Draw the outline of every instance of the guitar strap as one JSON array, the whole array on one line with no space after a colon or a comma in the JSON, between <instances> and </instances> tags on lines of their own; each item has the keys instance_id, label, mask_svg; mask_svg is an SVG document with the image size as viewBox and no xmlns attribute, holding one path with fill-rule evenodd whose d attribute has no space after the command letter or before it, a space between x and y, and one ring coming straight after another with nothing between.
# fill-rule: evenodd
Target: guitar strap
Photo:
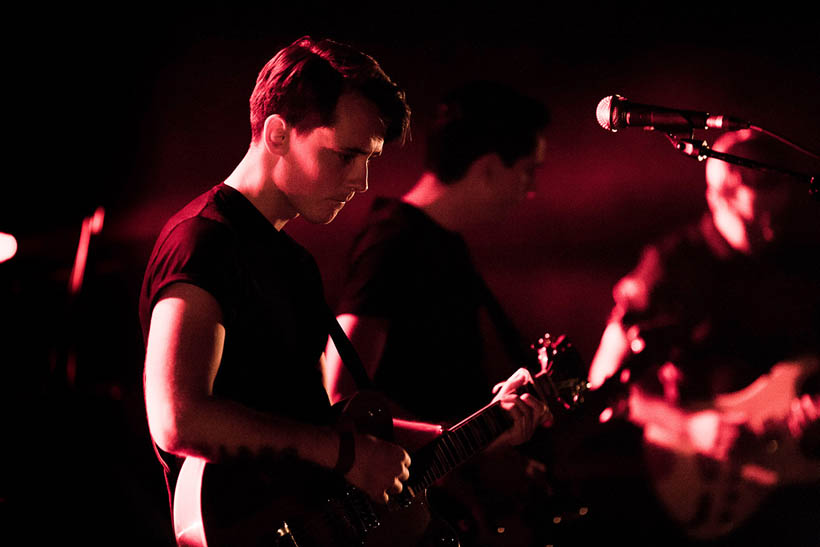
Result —
<instances>
[{"instance_id":1,"label":"guitar strap","mask_svg":"<svg viewBox=\"0 0 820 547\"><path fill-rule=\"evenodd\" d=\"M352 376L358 389L361 390L372 389L373 385L358 354L330 308L327 309L329 333L345 366Z\"/></svg>"},{"instance_id":2,"label":"guitar strap","mask_svg":"<svg viewBox=\"0 0 820 547\"><path fill-rule=\"evenodd\" d=\"M482 277L476 271L475 276L478 290L486 307L490 319L509 358L518 366L526 367L528 362L532 359L526 350L527 346L522 335L505 311Z\"/></svg>"},{"instance_id":3,"label":"guitar strap","mask_svg":"<svg viewBox=\"0 0 820 547\"><path fill-rule=\"evenodd\" d=\"M497 331L506 352L513 362L524 367L531 358L524 349L527 347L522 336L481 276L476 272L474 276L481 299L487 309L490 319ZM345 366L352 376L359 390L372 389L373 385L358 354L330 308L327 308L329 333Z\"/></svg>"}]
</instances>

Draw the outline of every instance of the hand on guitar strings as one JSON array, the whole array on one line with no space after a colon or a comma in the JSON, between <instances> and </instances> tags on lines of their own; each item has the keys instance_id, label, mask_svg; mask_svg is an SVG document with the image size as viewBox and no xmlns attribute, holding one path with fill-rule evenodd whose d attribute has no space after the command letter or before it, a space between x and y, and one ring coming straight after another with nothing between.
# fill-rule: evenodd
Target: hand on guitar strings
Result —
<instances>
[{"instance_id":1,"label":"hand on guitar strings","mask_svg":"<svg viewBox=\"0 0 820 547\"><path fill-rule=\"evenodd\" d=\"M387 503L390 497L403 491L403 482L409 478L409 470L411 459L408 453L400 446L380 439L371 435L354 433L354 447L355 453L353 466L345 477L349 482L363 491L372 499L377 502Z\"/></svg>"},{"instance_id":2,"label":"hand on guitar strings","mask_svg":"<svg viewBox=\"0 0 820 547\"><path fill-rule=\"evenodd\" d=\"M520 368L504 382L496 385L492 390L495 395L493 402L500 401L501 406L508 412L513 421L511 428L492 443L491 447L506 445L514 446L522 444L530 439L538 427L552 422L552 416L548 407L545 403L530 393L518 394L519 390L527 384L532 384L533 380L529 371L524 368Z\"/></svg>"},{"instance_id":3,"label":"hand on guitar strings","mask_svg":"<svg viewBox=\"0 0 820 547\"><path fill-rule=\"evenodd\" d=\"M808 394L804 394L798 398L793 399L787 419L787 423L789 430L793 437L799 438L810 424L820 420L820 395L814 396Z\"/></svg>"}]
</instances>

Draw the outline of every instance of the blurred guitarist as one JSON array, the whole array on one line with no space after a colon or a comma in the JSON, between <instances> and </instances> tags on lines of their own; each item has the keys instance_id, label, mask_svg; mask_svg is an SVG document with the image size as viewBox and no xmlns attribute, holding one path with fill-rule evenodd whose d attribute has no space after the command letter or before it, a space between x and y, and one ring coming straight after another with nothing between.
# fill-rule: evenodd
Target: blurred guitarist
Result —
<instances>
[{"instance_id":1,"label":"blurred guitarist","mask_svg":"<svg viewBox=\"0 0 820 547\"><path fill-rule=\"evenodd\" d=\"M706 201L709 211L697 222L646 247L637 266L614 286L615 306L590 368L589 379L593 388L619 381L628 369L630 375L629 419L643 428L645 442L667 448L673 455L660 464L659 473L672 475L675 452L696 458L702 469L676 486L679 496L697 489L695 478L705 478L709 464L728 465L744 451L752 458L756 438L761 458L768 451L770 457L789 440L781 436L780 446L762 441L777 428L801 448L792 455L807 466L806 483L820 478L817 425L820 390L818 363L820 356L820 273L816 258L820 253L820 210L802 185L775 175L710 158L706 163ZM743 525L724 507L716 518L723 519L724 537L769 537L776 544L803 545L820 537L815 521L798 518L807 512L776 507L769 520ZM713 146L714 150L793 169L797 160L783 144L749 130L722 134ZM750 464L731 468L756 485L779 485L788 481L767 466ZM720 503L702 496L692 501L698 506L689 517L692 531ZM786 537L775 535L787 528L791 526ZM805 503L818 503L816 494ZM709 479L717 483L714 472Z\"/></svg>"},{"instance_id":2,"label":"blurred guitarist","mask_svg":"<svg viewBox=\"0 0 820 547\"><path fill-rule=\"evenodd\" d=\"M471 81L454 88L440 99L427 132L424 170L413 186L399 198L377 197L350 251L346 276L337 311L339 321L356 348L375 385L390 398L395 413L405 418L454 423L482 402L494 383L530 358L525 343L473 263L468 244L469 236L510 219L515 208L536 192L537 171L547 157L545 132L549 119L547 108L538 100L524 94L509 85L491 81ZM475 460L448 479L446 485L461 501L447 500L447 509L439 484L436 491L440 513L461 529L463 545L473 545L483 530L502 544L528 545L530 540L518 535L529 531L505 517L513 516L518 524L525 509L521 505L532 480L525 474L529 462L515 451L492 451ZM355 388L332 343L328 346L325 379L332 400L349 396Z\"/></svg>"}]
</instances>

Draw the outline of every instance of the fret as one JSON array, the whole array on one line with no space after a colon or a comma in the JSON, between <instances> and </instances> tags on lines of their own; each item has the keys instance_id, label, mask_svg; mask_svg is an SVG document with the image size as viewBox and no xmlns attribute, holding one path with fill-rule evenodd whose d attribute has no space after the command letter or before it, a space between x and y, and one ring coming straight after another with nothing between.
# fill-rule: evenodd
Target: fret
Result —
<instances>
[{"instance_id":1,"label":"fret","mask_svg":"<svg viewBox=\"0 0 820 547\"><path fill-rule=\"evenodd\" d=\"M484 448L506 430L510 420L499 404L493 403L449 429L445 434L428 446L426 452L429 457L429 461L425 460L427 468L423 473L417 484L424 489Z\"/></svg>"},{"instance_id":2,"label":"fret","mask_svg":"<svg viewBox=\"0 0 820 547\"><path fill-rule=\"evenodd\" d=\"M493 404L454 427L451 431L453 432L465 430L468 435L472 435L477 438L479 446L474 448L482 448L489 444L498 436L506 430L509 423L509 419L498 404Z\"/></svg>"},{"instance_id":3,"label":"fret","mask_svg":"<svg viewBox=\"0 0 820 547\"><path fill-rule=\"evenodd\" d=\"M481 426L477 423L473 429L479 437L480 442L480 446L485 446L488 442L488 432L486 428Z\"/></svg>"},{"instance_id":4,"label":"fret","mask_svg":"<svg viewBox=\"0 0 820 547\"><path fill-rule=\"evenodd\" d=\"M456 462L453 458L449 451L449 445L445 437L440 445L442 457L442 460L445 466L445 473L450 471L454 467Z\"/></svg>"},{"instance_id":5,"label":"fret","mask_svg":"<svg viewBox=\"0 0 820 547\"><path fill-rule=\"evenodd\" d=\"M467 442L470 451L474 452L478 450L481 445L480 441L472 428L465 428L463 434Z\"/></svg>"},{"instance_id":6,"label":"fret","mask_svg":"<svg viewBox=\"0 0 820 547\"><path fill-rule=\"evenodd\" d=\"M450 457L450 459L453 463L453 467L457 466L464 458L459 454L457 449L455 445L455 436L450 434L444 442L445 449Z\"/></svg>"},{"instance_id":7,"label":"fret","mask_svg":"<svg viewBox=\"0 0 820 547\"><path fill-rule=\"evenodd\" d=\"M431 485L441 476L438 472L437 470L431 469L426 475L426 480L427 484L425 484L425 488Z\"/></svg>"},{"instance_id":8,"label":"fret","mask_svg":"<svg viewBox=\"0 0 820 547\"><path fill-rule=\"evenodd\" d=\"M448 472L452 467L452 466L448 459L443 442L440 442L436 448L436 455L441 465L442 472L440 476Z\"/></svg>"},{"instance_id":9,"label":"fret","mask_svg":"<svg viewBox=\"0 0 820 547\"><path fill-rule=\"evenodd\" d=\"M458 431L454 434L453 438L455 442L457 451L460 459L464 460L471 456L474 451L467 445L466 431Z\"/></svg>"},{"instance_id":10,"label":"fret","mask_svg":"<svg viewBox=\"0 0 820 547\"><path fill-rule=\"evenodd\" d=\"M443 467L441 463L440 464L440 459L438 455L434 449L432 457L432 461L433 481L443 475Z\"/></svg>"},{"instance_id":11,"label":"fret","mask_svg":"<svg viewBox=\"0 0 820 547\"><path fill-rule=\"evenodd\" d=\"M459 455L454 442L454 437L449 435L445 442L445 446L448 453L453 464L453 468L460 464L464 459Z\"/></svg>"},{"instance_id":12,"label":"fret","mask_svg":"<svg viewBox=\"0 0 820 547\"><path fill-rule=\"evenodd\" d=\"M472 423L464 426L455 431L459 434L470 437L474 439L472 443L474 450L480 449L484 444L484 438L481 433L481 429L477 423Z\"/></svg>"}]
</instances>

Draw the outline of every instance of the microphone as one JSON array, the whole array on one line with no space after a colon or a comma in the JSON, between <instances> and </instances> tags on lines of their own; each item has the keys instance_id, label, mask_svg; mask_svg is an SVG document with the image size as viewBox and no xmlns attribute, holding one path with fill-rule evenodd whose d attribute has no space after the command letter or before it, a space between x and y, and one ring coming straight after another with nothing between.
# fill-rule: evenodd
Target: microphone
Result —
<instances>
[{"instance_id":1,"label":"microphone","mask_svg":"<svg viewBox=\"0 0 820 547\"><path fill-rule=\"evenodd\" d=\"M596 111L597 122L605 129L614 132L627 127L641 127L647 130L661 130L665 131L703 129L745 129L750 127L751 123L735 118L722 115L713 115L703 112L684 110L634 103L619 95L606 96L599 102Z\"/></svg>"}]
</instances>

